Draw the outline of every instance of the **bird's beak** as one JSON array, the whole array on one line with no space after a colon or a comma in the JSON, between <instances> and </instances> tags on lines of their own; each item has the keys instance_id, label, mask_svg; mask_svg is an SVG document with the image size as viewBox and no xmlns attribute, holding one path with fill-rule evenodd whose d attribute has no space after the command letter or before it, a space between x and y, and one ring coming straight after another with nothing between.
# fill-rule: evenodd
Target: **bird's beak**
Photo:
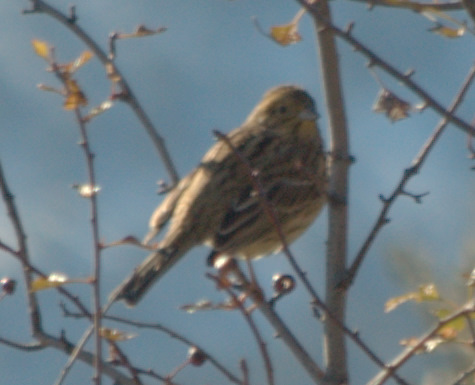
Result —
<instances>
[{"instance_id":1,"label":"bird's beak","mask_svg":"<svg viewBox=\"0 0 475 385\"><path fill-rule=\"evenodd\" d=\"M319 115L314 108L306 108L299 113L299 118L305 121L305 120L309 120L313 121L320 117L319 116Z\"/></svg>"}]
</instances>

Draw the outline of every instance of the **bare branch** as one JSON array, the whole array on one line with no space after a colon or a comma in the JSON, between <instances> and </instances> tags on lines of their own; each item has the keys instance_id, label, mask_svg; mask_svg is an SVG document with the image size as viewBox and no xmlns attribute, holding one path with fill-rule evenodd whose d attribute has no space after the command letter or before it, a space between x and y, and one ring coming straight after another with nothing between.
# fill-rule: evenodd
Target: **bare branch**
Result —
<instances>
[{"instance_id":1,"label":"bare branch","mask_svg":"<svg viewBox=\"0 0 475 385\"><path fill-rule=\"evenodd\" d=\"M32 4L32 8L23 12L27 14L40 13L45 13L58 21L72 32L89 47L101 62L105 68L111 67L116 79L122 90L120 99L126 102L130 106L145 129L156 148L167 170L173 185L178 182L179 177L175 167L166 147L164 138L159 134L148 116L141 106L131 88L115 64L89 35L77 24L75 14L73 18L62 13L44 1L42 0L30 0Z\"/></svg>"},{"instance_id":2,"label":"bare branch","mask_svg":"<svg viewBox=\"0 0 475 385\"><path fill-rule=\"evenodd\" d=\"M387 364L387 368L380 373L371 380L367 385L381 385L387 381L391 376L395 372L399 369L424 346L426 342L436 335L438 331L446 325L458 318L462 317L466 315L469 317L475 310L475 305L473 302L469 302L459 310L439 321L432 329L427 332L414 344L407 348L397 357L391 362Z\"/></svg>"},{"instance_id":3,"label":"bare branch","mask_svg":"<svg viewBox=\"0 0 475 385\"><path fill-rule=\"evenodd\" d=\"M15 254L19 259L22 264L24 278L27 288L31 287L32 277L32 273L29 262L29 257L26 240L26 236L18 211L14 202L14 197L9 188L3 170L2 165L0 160L0 192L7 209L8 215L13 226L18 244L18 250ZM30 323L33 336L41 332L42 328L41 321L41 315L40 310L35 293L28 291L27 295Z\"/></svg>"},{"instance_id":4,"label":"bare branch","mask_svg":"<svg viewBox=\"0 0 475 385\"><path fill-rule=\"evenodd\" d=\"M325 96L330 135L329 151L331 155L329 161L329 201L328 234L326 261L326 296L325 300L328 311L332 316L327 318L324 331L325 356L327 364L326 377L326 384L339 384L348 382L346 342L341 326L344 322L346 310L346 295L345 290L338 290L337 285L346 272L347 249L348 213L348 179L350 162L348 129L341 80L340 68L335 39L335 35L331 29L325 27L332 24L332 16L328 1L297 0L311 15L314 23L318 44L321 72L321 80Z\"/></svg>"},{"instance_id":5,"label":"bare branch","mask_svg":"<svg viewBox=\"0 0 475 385\"><path fill-rule=\"evenodd\" d=\"M457 11L463 9L462 1L453 1L437 3L432 3L412 1L405 1L401 0L396 2L392 2L387 0L354 0L352 1L362 2L367 4L371 7L378 6L382 6L394 8L399 8L408 9L417 12L422 12L426 11L430 9L437 11Z\"/></svg>"},{"instance_id":6,"label":"bare branch","mask_svg":"<svg viewBox=\"0 0 475 385\"><path fill-rule=\"evenodd\" d=\"M233 303L239 310L248 324L256 340L263 359L266 370L267 377L269 385L274 385L274 380L272 364L268 353L266 344L262 338L258 329L254 321L251 316L250 312L245 308L243 303L235 294L230 287L222 287L231 298ZM220 287L220 278L211 274L207 274L207 277L211 279Z\"/></svg>"},{"instance_id":7,"label":"bare branch","mask_svg":"<svg viewBox=\"0 0 475 385\"><path fill-rule=\"evenodd\" d=\"M42 345L42 344L38 342L34 342L27 344L20 343L16 342L0 337L0 343L13 348L29 352L41 350L45 349L48 346Z\"/></svg>"},{"instance_id":8,"label":"bare branch","mask_svg":"<svg viewBox=\"0 0 475 385\"><path fill-rule=\"evenodd\" d=\"M344 287L350 285L354 280L358 270L362 263L369 249L373 243L377 235L384 225L388 223L387 215L395 200L400 196L406 194L404 189L409 180L418 173L435 144L444 131L448 123L448 119L443 118L437 126L432 134L420 150L412 162L410 167L405 170L401 179L389 198L383 199L383 206L378 217L369 234L363 243L348 271L348 277L341 283ZM456 110L463 100L465 95L475 78L475 65L473 65L469 72L460 89L450 106L448 111L452 114Z\"/></svg>"},{"instance_id":9,"label":"bare branch","mask_svg":"<svg viewBox=\"0 0 475 385\"><path fill-rule=\"evenodd\" d=\"M354 47L356 51L360 52L369 59L371 66L377 66L402 83L416 94L429 106L441 116L460 129L468 134L475 135L475 128L471 125L455 115L451 111L444 108L442 104L438 102L426 91L409 76L396 69L395 67L377 55L361 42L357 39L349 32L341 29L329 22L320 12L317 6L304 0L296 0L303 6L326 28L330 30L337 36L344 40Z\"/></svg>"},{"instance_id":10,"label":"bare branch","mask_svg":"<svg viewBox=\"0 0 475 385\"><path fill-rule=\"evenodd\" d=\"M181 334L169 328L158 323L149 323L126 319L121 317L110 315L104 315L103 318L109 320L139 328L152 329L160 331L181 342L188 346L195 346L205 353L209 361L230 380L230 381L239 385L243 382L229 371L215 358L211 354L194 342L181 335ZM84 315L80 313L73 313L66 309L65 305L61 305L65 316L77 318L84 318Z\"/></svg>"}]
</instances>

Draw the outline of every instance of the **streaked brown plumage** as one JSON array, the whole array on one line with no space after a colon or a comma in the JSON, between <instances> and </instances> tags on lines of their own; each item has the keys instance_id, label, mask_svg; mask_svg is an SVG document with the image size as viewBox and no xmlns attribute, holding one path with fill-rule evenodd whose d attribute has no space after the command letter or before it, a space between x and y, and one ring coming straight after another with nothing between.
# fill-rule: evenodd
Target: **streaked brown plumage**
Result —
<instances>
[{"instance_id":1,"label":"streaked brown plumage","mask_svg":"<svg viewBox=\"0 0 475 385\"><path fill-rule=\"evenodd\" d=\"M242 125L230 132L227 136L235 151L224 140L220 140L211 147L198 166L175 187L153 213L150 222L151 229L144 242L148 243L169 220L169 229L158 247L113 293L113 299L123 299L130 305L135 305L154 282L160 277L194 246L204 244L210 246L214 252L242 258L256 258L280 250L281 244L277 232L268 215L264 212L261 199L255 190L247 167L236 154L236 150L246 159L257 174L267 200L273 209L288 243L299 237L315 219L326 201L326 177L324 152L319 130L315 122L317 116L312 98L303 90L294 86L279 86L267 92Z\"/></svg>"}]
</instances>

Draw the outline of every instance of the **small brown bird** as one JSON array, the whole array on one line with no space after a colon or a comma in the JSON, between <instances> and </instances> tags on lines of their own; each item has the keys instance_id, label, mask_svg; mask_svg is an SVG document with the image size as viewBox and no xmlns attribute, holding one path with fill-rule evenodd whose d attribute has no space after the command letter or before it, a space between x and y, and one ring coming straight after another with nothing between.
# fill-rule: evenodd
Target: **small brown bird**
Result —
<instances>
[{"instance_id":1,"label":"small brown bird","mask_svg":"<svg viewBox=\"0 0 475 385\"><path fill-rule=\"evenodd\" d=\"M169 229L157 248L111 295L114 300L124 299L129 305L135 305L156 280L164 274L193 247L202 244L210 246L213 250L212 254L223 254L239 258L252 259L278 251L282 245L274 224L264 209L262 193L274 212L288 244L294 241L310 226L326 202L327 181L324 150L319 130L315 122L317 115L313 99L303 89L293 86L279 86L268 91L250 114L243 124L213 145L196 168L173 188L151 216L149 233L143 243L147 243L170 221ZM262 190L257 192L249 170L249 165L257 177Z\"/></svg>"}]
</instances>

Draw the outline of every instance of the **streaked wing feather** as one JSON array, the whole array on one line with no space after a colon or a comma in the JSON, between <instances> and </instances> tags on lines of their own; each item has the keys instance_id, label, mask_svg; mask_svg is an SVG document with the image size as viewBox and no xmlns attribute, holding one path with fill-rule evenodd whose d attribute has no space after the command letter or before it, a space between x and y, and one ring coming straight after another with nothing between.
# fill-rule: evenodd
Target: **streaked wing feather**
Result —
<instances>
[{"instance_id":1,"label":"streaked wing feather","mask_svg":"<svg viewBox=\"0 0 475 385\"><path fill-rule=\"evenodd\" d=\"M263 234L270 233L270 238L275 238L276 234L272 229L273 225L270 219L265 213L259 197L255 190L251 189L246 189L247 195L240 197L242 198L231 207L225 216L214 242L217 249L226 251L232 250L243 243L251 243L263 236ZM288 219L306 210L313 208L322 192L318 189L312 181L293 178L284 178L279 180L265 189L264 193L267 201L275 211L277 218L283 227ZM262 223L256 225L257 220Z\"/></svg>"}]
</instances>

